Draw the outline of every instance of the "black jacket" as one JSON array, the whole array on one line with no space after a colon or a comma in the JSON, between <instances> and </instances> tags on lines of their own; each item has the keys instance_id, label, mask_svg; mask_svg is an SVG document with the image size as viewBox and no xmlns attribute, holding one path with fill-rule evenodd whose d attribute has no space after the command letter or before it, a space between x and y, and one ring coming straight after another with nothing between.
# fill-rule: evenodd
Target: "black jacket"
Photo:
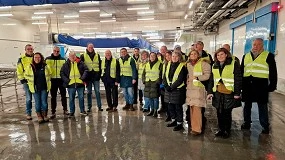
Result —
<instances>
[{"instance_id":1,"label":"black jacket","mask_svg":"<svg viewBox=\"0 0 285 160\"><path fill-rule=\"evenodd\" d=\"M266 61L269 67L269 78L258 78L250 76L251 77L243 77L242 97L243 102L254 102L267 103L268 101L268 93L273 91L276 90L277 86L277 69L274 55L271 53L269 53L267 58ZM244 70L244 62L245 54L242 59L241 68L241 72L243 76ZM253 57L252 53L251 56Z\"/></svg>"},{"instance_id":2,"label":"black jacket","mask_svg":"<svg viewBox=\"0 0 285 160\"><path fill-rule=\"evenodd\" d=\"M100 80L102 71L101 70L101 60L100 55L93 50L93 52L88 52L88 50L86 50L86 53L89 55L91 60L93 60L96 54L98 54L99 64L99 71L93 71L95 70L89 71L88 69L88 75L86 81L98 81ZM86 61L84 59L84 55L83 53L80 57L80 58L82 62Z\"/></svg>"},{"instance_id":3,"label":"black jacket","mask_svg":"<svg viewBox=\"0 0 285 160\"><path fill-rule=\"evenodd\" d=\"M73 88L84 87L84 84L76 84L68 85L68 84L70 81L70 76L71 64L70 60L67 60L66 62L61 69L60 74L61 77L63 81L63 86L67 88ZM85 82L88 75L88 69L86 65L81 61L80 60L77 64L78 68L79 71L81 76L80 79L84 82Z\"/></svg>"},{"instance_id":4,"label":"black jacket","mask_svg":"<svg viewBox=\"0 0 285 160\"><path fill-rule=\"evenodd\" d=\"M45 74L45 70L46 64L44 63L40 63L42 64L31 64L34 74L34 85L36 93L38 91L40 91L47 90L47 86Z\"/></svg>"},{"instance_id":5,"label":"black jacket","mask_svg":"<svg viewBox=\"0 0 285 160\"><path fill-rule=\"evenodd\" d=\"M206 51L202 50L202 53L201 58L208 57L209 56L211 62L210 63L211 67L214 63L213 58L212 57L210 53L209 55Z\"/></svg>"},{"instance_id":6,"label":"black jacket","mask_svg":"<svg viewBox=\"0 0 285 160\"><path fill-rule=\"evenodd\" d=\"M104 74L101 78L103 83L106 85L106 84L109 85L114 85L115 82L120 83L120 65L118 60L116 60L116 76L117 77L113 78L110 76L110 72L111 62L113 58L112 58L109 60L108 61L105 57L105 69Z\"/></svg>"},{"instance_id":7,"label":"black jacket","mask_svg":"<svg viewBox=\"0 0 285 160\"><path fill-rule=\"evenodd\" d=\"M227 109L236 107L240 107L240 100L236 100L235 101L234 96L239 96L241 95L242 81L242 76L240 68L240 65L238 61L235 61L234 66L233 75L234 73L234 92L231 94L226 94L220 93L217 91L213 93L213 90L212 90L215 84L214 85L213 72L210 77L207 92L208 90L208 94L213 94L214 96L212 100L212 105L216 108L222 108ZM229 65L232 63L233 59L232 57L228 57L225 62L223 66L221 66L219 62L215 62L213 65L214 70L215 69L219 69L220 75L221 75L225 66L225 65Z\"/></svg>"}]
</instances>

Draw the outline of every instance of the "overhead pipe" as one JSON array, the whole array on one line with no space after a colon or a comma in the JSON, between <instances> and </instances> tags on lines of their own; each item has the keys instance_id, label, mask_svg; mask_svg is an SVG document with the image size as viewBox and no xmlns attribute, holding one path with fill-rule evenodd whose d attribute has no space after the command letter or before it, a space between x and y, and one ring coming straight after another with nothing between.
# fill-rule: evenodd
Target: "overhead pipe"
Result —
<instances>
[{"instance_id":1,"label":"overhead pipe","mask_svg":"<svg viewBox=\"0 0 285 160\"><path fill-rule=\"evenodd\" d=\"M13 6L26 5L24 6L36 5L53 4L60 4L73 3L77 3L82 2L89 1L91 0L0 0L0 6ZM106 0L95 0L98 1L108 1Z\"/></svg>"},{"instance_id":2,"label":"overhead pipe","mask_svg":"<svg viewBox=\"0 0 285 160\"><path fill-rule=\"evenodd\" d=\"M208 11L207 10L211 9L216 3L216 1L214 1L206 8L208 9L204 12L198 20L193 27L194 28L198 26L198 24L202 22L205 17L208 13ZM204 3L203 1L202 3Z\"/></svg>"}]
</instances>

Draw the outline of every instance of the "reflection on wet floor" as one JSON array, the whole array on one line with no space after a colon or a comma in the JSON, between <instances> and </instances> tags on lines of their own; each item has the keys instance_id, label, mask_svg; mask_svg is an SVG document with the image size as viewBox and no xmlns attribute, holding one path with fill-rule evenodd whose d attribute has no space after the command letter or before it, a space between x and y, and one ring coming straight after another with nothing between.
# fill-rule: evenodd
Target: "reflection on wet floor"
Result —
<instances>
[{"instance_id":1,"label":"reflection on wet floor","mask_svg":"<svg viewBox=\"0 0 285 160\"><path fill-rule=\"evenodd\" d=\"M0 121L0 136L1 140L0 153L0 159L38 159L36 160L53 159L65 160L78 159L106 159L110 160L123 159L154 160L167 159L173 160L220 159L284 159L285 154L284 150L285 146L284 129L285 114L283 95L274 94L270 111L271 126L272 128L270 135L260 135L261 128L258 122L256 105L253 109L253 122L251 131L241 131L240 126L242 122L242 108L235 109L233 113L233 119L232 134L229 139L223 139L214 137L214 133L217 128L217 124L215 110L211 107L207 108L206 114L208 119L206 131L204 135L195 137L188 134L188 127L184 124L185 130L181 132L174 132L171 128L167 128L164 119L157 119L145 116L141 111L123 111L107 113L106 111L102 112L98 112L95 108L92 114L86 116L80 116L70 119L60 115L55 119L48 123L39 125L36 120L28 122L22 114L23 110L13 113L5 114L1 112Z\"/></svg>"}]
</instances>

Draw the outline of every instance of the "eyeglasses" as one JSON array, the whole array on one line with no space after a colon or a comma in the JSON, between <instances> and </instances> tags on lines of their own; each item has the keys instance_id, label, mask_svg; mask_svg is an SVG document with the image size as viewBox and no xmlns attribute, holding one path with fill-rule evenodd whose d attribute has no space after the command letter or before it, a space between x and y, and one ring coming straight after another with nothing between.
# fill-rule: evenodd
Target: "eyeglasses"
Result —
<instances>
[{"instance_id":1,"label":"eyeglasses","mask_svg":"<svg viewBox=\"0 0 285 160\"><path fill-rule=\"evenodd\" d=\"M55 51L53 52L59 53L60 51L53 50Z\"/></svg>"}]
</instances>

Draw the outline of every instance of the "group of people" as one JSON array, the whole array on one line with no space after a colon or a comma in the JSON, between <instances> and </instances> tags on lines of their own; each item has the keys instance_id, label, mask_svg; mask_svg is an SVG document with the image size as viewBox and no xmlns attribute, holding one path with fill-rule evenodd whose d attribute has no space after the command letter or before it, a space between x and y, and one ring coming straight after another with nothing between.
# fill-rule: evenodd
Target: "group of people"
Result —
<instances>
[{"instance_id":1,"label":"group of people","mask_svg":"<svg viewBox=\"0 0 285 160\"><path fill-rule=\"evenodd\" d=\"M269 134L268 109L268 93L276 90L277 80L277 70L274 55L264 50L263 43L263 39L257 38L252 43L252 47L251 52L243 56L241 64L238 58L234 56L230 53L230 46L226 44L214 53L214 60L211 55L204 50L204 43L199 41L192 45L191 52L187 55L181 51L181 46L175 46L173 51L168 50L166 46L162 46L159 54L152 52L144 51L140 52L139 48L135 48L132 56L128 54L127 48L120 49L120 58L114 58L110 50L105 50L105 57L101 59L99 54L94 51L94 45L90 43L87 46L86 52L82 54L80 58L76 57L75 53L71 52L67 60L60 56L59 51L59 47L54 47L52 55L44 59L41 53L33 53L33 47L27 44L25 48L26 53L19 58L17 69L18 77L24 87L26 94L26 109L27 119L31 121L31 98L33 94L35 101L37 116L40 123L49 120L47 113L48 109L47 104L47 95L50 90L51 94L51 118L56 118L56 100L58 88L60 90L63 109L65 114L73 118L75 111L75 91L78 95L79 101L80 114L87 115L87 112L91 112L92 104L92 86L94 86L98 110L103 112L100 94L100 78L104 84L108 106L107 111L117 111L118 103L118 85L122 89L125 100L125 106L121 109L126 110L134 111L139 99L140 104L139 108L149 116L158 117L160 112L166 112L166 117L167 127L174 127L173 130L178 131L183 129L183 104L187 104L186 119L191 129L191 134L195 135L199 135L204 132L206 123L205 110L207 99L212 99L212 104L217 110L217 117L219 130L215 135L220 137L227 138L230 136L232 117L232 109L241 106L241 101L245 101L244 112L244 122L241 127L243 129L250 129L251 125L251 108L253 102L257 102L258 106L260 123L263 128L262 133ZM85 85L87 88L87 99L88 107L86 113L84 105L84 93ZM67 111L66 91L66 87L69 94L69 104L70 112ZM161 105L159 105L159 96L161 99Z\"/></svg>"}]
</instances>

